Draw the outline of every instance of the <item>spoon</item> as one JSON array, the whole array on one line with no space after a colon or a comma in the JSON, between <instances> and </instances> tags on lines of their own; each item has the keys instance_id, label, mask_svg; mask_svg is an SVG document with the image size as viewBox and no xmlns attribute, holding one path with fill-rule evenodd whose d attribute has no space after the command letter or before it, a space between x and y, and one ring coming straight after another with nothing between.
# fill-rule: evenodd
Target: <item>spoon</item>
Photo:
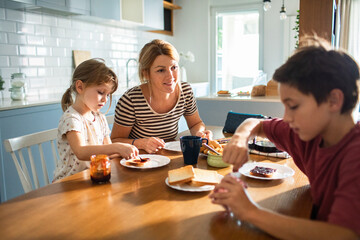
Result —
<instances>
[{"instance_id":1,"label":"spoon","mask_svg":"<svg viewBox=\"0 0 360 240\"><path fill-rule=\"evenodd\" d=\"M203 143L203 147L204 146L211 151L218 155L222 155L221 154L208 145L209 144Z\"/></svg>"}]
</instances>

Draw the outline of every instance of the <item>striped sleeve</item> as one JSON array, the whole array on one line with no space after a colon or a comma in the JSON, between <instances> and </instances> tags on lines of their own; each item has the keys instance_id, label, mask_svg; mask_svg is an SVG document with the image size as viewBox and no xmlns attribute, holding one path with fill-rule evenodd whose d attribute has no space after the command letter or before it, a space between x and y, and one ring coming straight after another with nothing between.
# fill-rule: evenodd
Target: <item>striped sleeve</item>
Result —
<instances>
[{"instance_id":1,"label":"striped sleeve","mask_svg":"<svg viewBox=\"0 0 360 240\"><path fill-rule=\"evenodd\" d=\"M128 127L132 127L134 125L135 121L135 112L134 105L133 105L130 92L132 90L130 90L125 93L122 96L119 100L116 107L115 112L115 116L114 120L117 124Z\"/></svg>"},{"instance_id":2,"label":"striped sleeve","mask_svg":"<svg viewBox=\"0 0 360 240\"><path fill-rule=\"evenodd\" d=\"M195 98L191 87L188 83L184 82L182 84L182 91L184 95L185 101L185 110L184 115L188 115L187 116L194 114L197 110L197 106Z\"/></svg>"}]
</instances>

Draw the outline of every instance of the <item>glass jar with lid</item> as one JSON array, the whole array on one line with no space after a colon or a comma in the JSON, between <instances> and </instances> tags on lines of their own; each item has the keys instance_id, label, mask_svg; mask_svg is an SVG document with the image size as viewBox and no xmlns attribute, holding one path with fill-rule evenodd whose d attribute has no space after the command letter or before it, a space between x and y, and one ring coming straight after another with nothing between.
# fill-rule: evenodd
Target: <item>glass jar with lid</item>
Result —
<instances>
[{"instance_id":1,"label":"glass jar with lid","mask_svg":"<svg viewBox=\"0 0 360 240\"><path fill-rule=\"evenodd\" d=\"M23 73L13 73L11 76L11 88L9 88L9 90L11 93L11 99L14 100L24 100L26 96L26 75Z\"/></svg>"}]
</instances>

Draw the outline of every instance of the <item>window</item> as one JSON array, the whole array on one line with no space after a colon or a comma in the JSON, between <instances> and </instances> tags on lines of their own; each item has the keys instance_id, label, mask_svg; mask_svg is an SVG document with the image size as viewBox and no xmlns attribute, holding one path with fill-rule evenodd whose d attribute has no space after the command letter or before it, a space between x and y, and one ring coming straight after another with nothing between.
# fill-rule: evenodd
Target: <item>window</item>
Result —
<instances>
[{"instance_id":1,"label":"window","mask_svg":"<svg viewBox=\"0 0 360 240\"><path fill-rule=\"evenodd\" d=\"M212 10L211 28L212 36L211 53L212 59L211 88L211 92L214 93L219 90L247 91L251 91L254 80L258 78L262 68L262 60L260 56L262 56L262 39L261 6L249 6L248 5L230 9L222 8L217 8Z\"/></svg>"}]
</instances>

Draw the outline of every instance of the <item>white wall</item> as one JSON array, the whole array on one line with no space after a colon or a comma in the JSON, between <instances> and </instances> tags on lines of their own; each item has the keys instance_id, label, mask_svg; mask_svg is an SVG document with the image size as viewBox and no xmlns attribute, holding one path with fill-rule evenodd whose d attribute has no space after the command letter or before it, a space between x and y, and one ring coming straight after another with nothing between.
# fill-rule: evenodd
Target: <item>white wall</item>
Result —
<instances>
[{"instance_id":1,"label":"white wall","mask_svg":"<svg viewBox=\"0 0 360 240\"><path fill-rule=\"evenodd\" d=\"M253 4L255 3L262 4L262 1L258 0L179 0L175 3L182 6L182 10L175 10L175 32L173 41L179 51L184 51L191 50L195 55L195 62L187 65L187 78L189 82L205 82L209 81L210 75L210 30L210 9L213 7L228 6L232 6L240 4ZM283 63L286 58L284 55L284 27L285 23L279 19L279 14L283 0L272 0L272 7L270 11L264 13L264 71L270 79L276 69ZM299 0L286 0L285 5L288 15L296 15L299 8Z\"/></svg>"}]
</instances>

